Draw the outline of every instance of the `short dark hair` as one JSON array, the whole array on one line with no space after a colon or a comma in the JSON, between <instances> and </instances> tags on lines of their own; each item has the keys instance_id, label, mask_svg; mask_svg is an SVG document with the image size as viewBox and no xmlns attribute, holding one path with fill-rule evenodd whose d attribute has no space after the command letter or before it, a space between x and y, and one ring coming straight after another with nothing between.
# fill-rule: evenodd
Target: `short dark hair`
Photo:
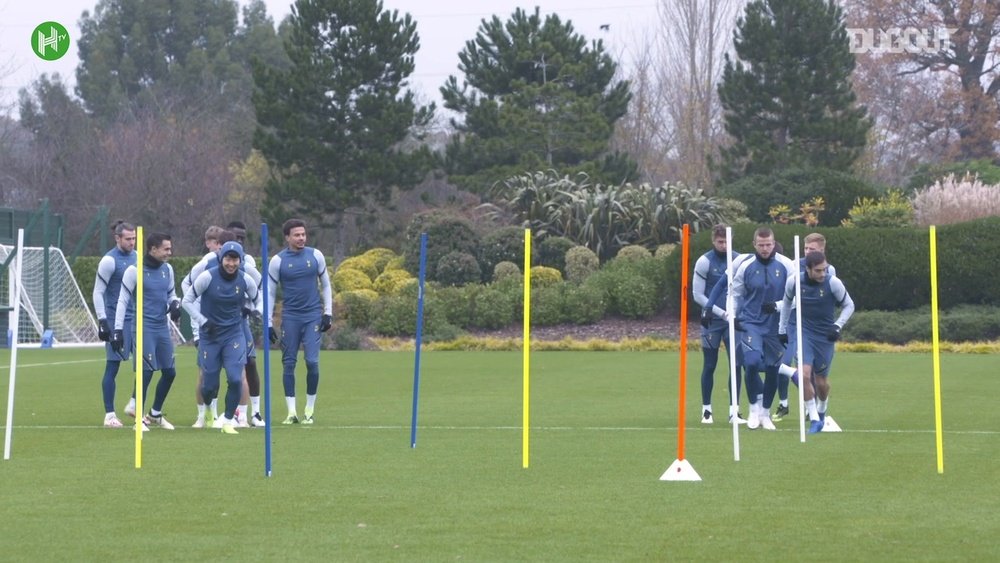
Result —
<instances>
[{"instance_id":1,"label":"short dark hair","mask_svg":"<svg viewBox=\"0 0 1000 563\"><path fill-rule=\"evenodd\" d=\"M246 224L241 221L231 221L226 227L227 229L231 229L236 228L246 231L247 229Z\"/></svg>"},{"instance_id":2,"label":"short dark hair","mask_svg":"<svg viewBox=\"0 0 1000 563\"><path fill-rule=\"evenodd\" d=\"M170 235L168 234L158 232L154 232L145 238L145 249L148 251L161 246L163 242L172 240Z\"/></svg>"},{"instance_id":3,"label":"short dark hair","mask_svg":"<svg viewBox=\"0 0 1000 563\"><path fill-rule=\"evenodd\" d=\"M245 241L247 235L247 231L246 227L244 223L239 221L233 221L227 225L226 229L234 234L236 241L240 242Z\"/></svg>"},{"instance_id":4,"label":"short dark hair","mask_svg":"<svg viewBox=\"0 0 1000 563\"><path fill-rule=\"evenodd\" d=\"M305 228L306 226L305 222L300 219L292 219L288 219L288 220L283 223L282 229L284 236L288 236L293 228L297 228L300 227Z\"/></svg>"},{"instance_id":5,"label":"short dark hair","mask_svg":"<svg viewBox=\"0 0 1000 563\"><path fill-rule=\"evenodd\" d=\"M237 235L233 231L229 230L224 230L218 234L217 242L221 245L231 241L237 241Z\"/></svg>"},{"instance_id":6,"label":"short dark hair","mask_svg":"<svg viewBox=\"0 0 1000 563\"><path fill-rule=\"evenodd\" d=\"M754 235L754 240L761 238L770 238L774 236L773 231L768 227L760 227L755 230Z\"/></svg>"},{"instance_id":7,"label":"short dark hair","mask_svg":"<svg viewBox=\"0 0 1000 563\"><path fill-rule=\"evenodd\" d=\"M122 235L124 231L134 231L136 230L135 226L118 218L111 226L111 230L113 235L118 236Z\"/></svg>"},{"instance_id":8,"label":"short dark hair","mask_svg":"<svg viewBox=\"0 0 1000 563\"><path fill-rule=\"evenodd\" d=\"M718 224L712 227L712 239L721 238L726 238L726 232L727 226L723 224Z\"/></svg>"},{"instance_id":9,"label":"short dark hair","mask_svg":"<svg viewBox=\"0 0 1000 563\"><path fill-rule=\"evenodd\" d=\"M826 261L825 254L817 251L813 251L806 254L805 259L805 266L810 269Z\"/></svg>"}]
</instances>

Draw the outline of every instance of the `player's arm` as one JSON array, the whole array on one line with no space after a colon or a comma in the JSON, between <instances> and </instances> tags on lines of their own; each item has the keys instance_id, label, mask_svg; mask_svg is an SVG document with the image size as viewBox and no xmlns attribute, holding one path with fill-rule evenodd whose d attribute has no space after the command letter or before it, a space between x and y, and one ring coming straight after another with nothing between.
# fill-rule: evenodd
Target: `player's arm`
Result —
<instances>
[{"instance_id":1,"label":"player's arm","mask_svg":"<svg viewBox=\"0 0 1000 563\"><path fill-rule=\"evenodd\" d=\"M201 303L200 296L210 287L212 276L210 272L204 271L194 280L189 291L185 293L181 303L183 308L187 311L192 320L192 324L200 327L207 319L201 312Z\"/></svg>"},{"instance_id":2,"label":"player's arm","mask_svg":"<svg viewBox=\"0 0 1000 563\"><path fill-rule=\"evenodd\" d=\"M692 287L693 297L695 301L702 309L706 309L706 305L708 302L708 293L706 289L707 276L709 271L710 265L709 259L704 255L699 257L695 264L692 280Z\"/></svg>"},{"instance_id":3,"label":"player's arm","mask_svg":"<svg viewBox=\"0 0 1000 563\"><path fill-rule=\"evenodd\" d=\"M843 328L855 311L855 305L852 299L842 281L838 278L831 278L830 282L832 294L837 303L841 308L840 314L834 324L840 329Z\"/></svg>"},{"instance_id":4,"label":"player's arm","mask_svg":"<svg viewBox=\"0 0 1000 563\"><path fill-rule=\"evenodd\" d=\"M319 267L318 275L321 285L321 290L324 315L332 315L332 287L324 256L318 249L314 249L314 255Z\"/></svg>"},{"instance_id":5,"label":"player's arm","mask_svg":"<svg viewBox=\"0 0 1000 563\"><path fill-rule=\"evenodd\" d=\"M787 330L791 315L794 310L795 290L795 277L789 277L786 282L784 297L781 303L779 321L778 334L787 334Z\"/></svg>"},{"instance_id":6,"label":"player's arm","mask_svg":"<svg viewBox=\"0 0 1000 563\"><path fill-rule=\"evenodd\" d=\"M114 330L123 330L126 313L137 283L137 267L133 265L127 268L123 274L121 290L119 294L114 323Z\"/></svg>"},{"instance_id":7,"label":"player's arm","mask_svg":"<svg viewBox=\"0 0 1000 563\"><path fill-rule=\"evenodd\" d=\"M268 265L268 276L269 280L268 293L268 310L264 312L266 316L270 321L270 326L274 327L274 321L273 316L281 266L281 260L280 255L275 254L271 259Z\"/></svg>"},{"instance_id":8,"label":"player's arm","mask_svg":"<svg viewBox=\"0 0 1000 563\"><path fill-rule=\"evenodd\" d=\"M113 258L109 256L104 256L99 262L95 279L94 289L92 295L92 300L98 320L106 318L106 304L104 298L104 294L107 289L107 285L115 271L115 262Z\"/></svg>"},{"instance_id":9,"label":"player's arm","mask_svg":"<svg viewBox=\"0 0 1000 563\"><path fill-rule=\"evenodd\" d=\"M256 280L248 271L244 273L244 279L247 286L247 297L251 304L253 309L259 313L263 314L263 295L258 285L260 280L259 276Z\"/></svg>"}]
</instances>

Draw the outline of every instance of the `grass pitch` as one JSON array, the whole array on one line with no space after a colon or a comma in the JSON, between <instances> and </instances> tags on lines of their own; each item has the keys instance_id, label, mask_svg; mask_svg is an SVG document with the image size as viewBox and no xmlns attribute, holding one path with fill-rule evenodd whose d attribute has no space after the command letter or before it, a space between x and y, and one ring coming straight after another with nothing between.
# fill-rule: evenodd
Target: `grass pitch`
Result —
<instances>
[{"instance_id":1,"label":"grass pitch","mask_svg":"<svg viewBox=\"0 0 1000 563\"><path fill-rule=\"evenodd\" d=\"M142 469L134 468L134 432L101 428L103 350L20 350L11 460L0 462L0 551L7 560L78 561L121 559L172 561L225 558L246 561L451 561L898 560L1000 560L996 513L1000 489L1000 415L995 405L1000 389L996 355L950 355L942 357L945 473L937 474L931 357L923 354L837 354L830 411L846 432L799 439L796 402L778 432L740 431L741 461L734 461L731 427L722 423L727 395L721 367L714 395L717 423L700 425L700 353L689 358L687 456L702 482L661 482L658 478L677 456L678 355L667 352L549 352L532 354L530 466L522 469L522 377L520 352L424 352L421 378L417 448L410 449L413 353L324 352L316 426L273 427L273 476L264 477L264 431L245 428L238 437L189 427L193 420L194 358L189 347L178 350L178 378L164 409L177 431L151 430L143 441ZM274 419L285 417L277 356L272 377ZM134 375L120 374L117 405L120 418ZM9 351L0 352L0 390L8 390ZM298 378L301 414L305 376Z\"/></svg>"}]
</instances>

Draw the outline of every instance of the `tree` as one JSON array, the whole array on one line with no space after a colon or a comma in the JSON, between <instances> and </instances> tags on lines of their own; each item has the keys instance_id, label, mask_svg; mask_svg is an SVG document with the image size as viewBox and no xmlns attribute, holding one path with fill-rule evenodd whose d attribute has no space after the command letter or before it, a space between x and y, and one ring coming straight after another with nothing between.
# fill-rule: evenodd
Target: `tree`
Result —
<instances>
[{"instance_id":1,"label":"tree","mask_svg":"<svg viewBox=\"0 0 1000 563\"><path fill-rule=\"evenodd\" d=\"M461 115L463 120L451 120L458 133L447 149L446 168L454 181L474 191L482 192L495 182L526 171L553 168L564 174L584 170L597 180L620 183L636 176L635 164L623 155L609 154L609 143L615 122L625 114L630 98L628 81L613 82L616 66L598 39L588 47L585 37L575 33L571 22L563 23L555 14L541 18L537 7L532 15L518 8L505 24L497 16L482 22L474 40L467 41L459 57L465 80L460 88L456 76L450 76L440 90L446 107Z\"/></svg>"},{"instance_id":2,"label":"tree","mask_svg":"<svg viewBox=\"0 0 1000 563\"><path fill-rule=\"evenodd\" d=\"M970 160L985 158L995 159L1000 138L1000 3L990 0L849 0L845 4L852 26L870 30L875 37L891 29L919 31L919 48L885 49L889 45L878 45L884 52L859 54L858 60L864 76L873 75L874 86L866 90L865 98L879 121L878 128L888 143L900 148L892 163L903 161L898 167L906 169L905 157L916 155L919 161L949 159ZM887 81L892 81L894 88L886 88ZM889 99L878 94L891 93ZM903 108L896 100L906 101ZM930 147L922 146L928 139Z\"/></svg>"},{"instance_id":3,"label":"tree","mask_svg":"<svg viewBox=\"0 0 1000 563\"><path fill-rule=\"evenodd\" d=\"M254 64L254 76L259 90L253 99L259 124L254 143L277 173L268 183L263 211L265 219L281 222L290 214L314 218L324 225L334 224L347 208L373 201L385 201L394 185L412 185L421 178L431 157L426 149L404 154L398 147L412 128L433 116L434 106L416 107L412 91L404 89L414 68L414 56L420 45L415 22L407 15L384 11L380 0L297 0L286 23L289 31L284 46L291 63L287 71Z\"/></svg>"},{"instance_id":4,"label":"tree","mask_svg":"<svg viewBox=\"0 0 1000 563\"><path fill-rule=\"evenodd\" d=\"M850 52L842 11L832 0L756 0L747 5L734 33L735 60L727 54L719 94L724 112L725 127L734 142L722 150L722 180L729 181L751 174L766 174L793 166L848 171L862 153L870 125L865 108L857 105L850 80L855 60Z\"/></svg>"}]
</instances>

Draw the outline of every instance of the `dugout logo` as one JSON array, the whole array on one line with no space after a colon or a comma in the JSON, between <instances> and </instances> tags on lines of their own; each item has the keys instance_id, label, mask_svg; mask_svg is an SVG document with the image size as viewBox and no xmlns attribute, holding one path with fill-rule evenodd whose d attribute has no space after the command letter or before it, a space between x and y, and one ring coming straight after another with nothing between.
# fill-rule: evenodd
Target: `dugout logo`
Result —
<instances>
[{"instance_id":1,"label":"dugout logo","mask_svg":"<svg viewBox=\"0 0 1000 563\"><path fill-rule=\"evenodd\" d=\"M70 45L70 40L68 32L64 26L57 22L52 21L48 21L40 24L33 30L30 41L32 49L37 56L43 60L52 61L58 60L68 52Z\"/></svg>"}]
</instances>

